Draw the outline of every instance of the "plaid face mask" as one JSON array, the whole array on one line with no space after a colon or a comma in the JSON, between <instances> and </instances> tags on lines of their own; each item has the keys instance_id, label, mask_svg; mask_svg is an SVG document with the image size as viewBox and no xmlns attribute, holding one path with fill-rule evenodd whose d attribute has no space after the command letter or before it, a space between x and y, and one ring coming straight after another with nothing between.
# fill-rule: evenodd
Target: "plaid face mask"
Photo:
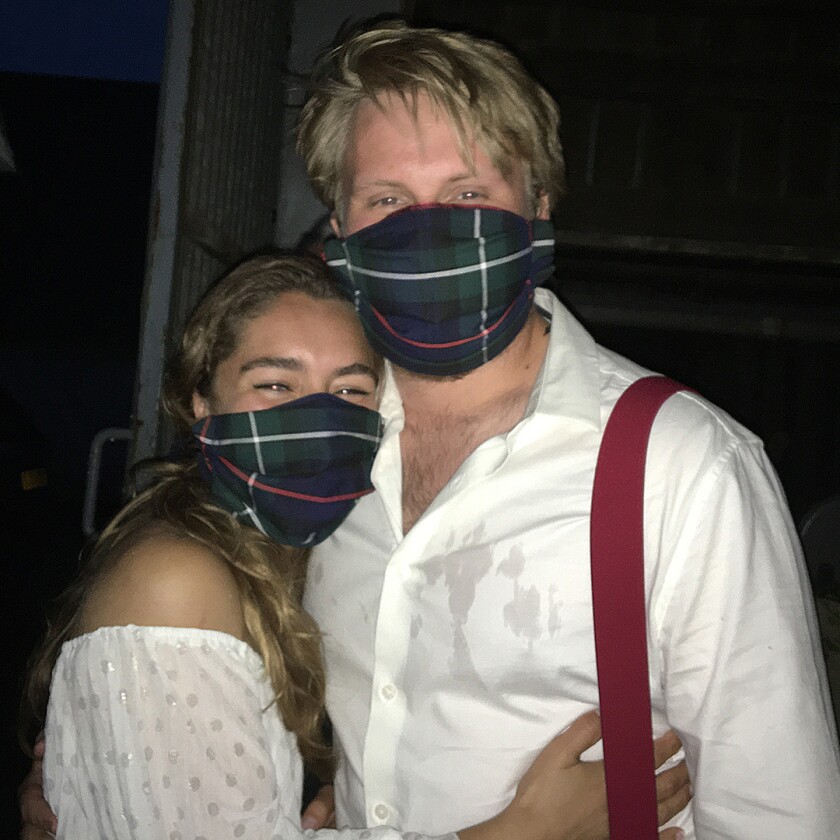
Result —
<instances>
[{"instance_id":1,"label":"plaid face mask","mask_svg":"<svg viewBox=\"0 0 840 840\"><path fill-rule=\"evenodd\" d=\"M553 272L554 231L550 221L530 220L497 208L450 205L421 205L396 212L342 240L327 240L324 250L328 264L336 270L353 300L369 341L377 351L402 368L420 373L444 376L467 372L498 356L520 332L529 314L534 289Z\"/></svg>"},{"instance_id":2,"label":"plaid face mask","mask_svg":"<svg viewBox=\"0 0 840 840\"><path fill-rule=\"evenodd\" d=\"M379 413L321 392L266 410L210 416L193 425L193 433L199 444L198 464L203 477L209 481L215 501L241 521L251 524L278 543L294 546L312 546L326 539L347 516L358 498L373 491L369 473L381 438L382 421Z\"/></svg>"}]
</instances>

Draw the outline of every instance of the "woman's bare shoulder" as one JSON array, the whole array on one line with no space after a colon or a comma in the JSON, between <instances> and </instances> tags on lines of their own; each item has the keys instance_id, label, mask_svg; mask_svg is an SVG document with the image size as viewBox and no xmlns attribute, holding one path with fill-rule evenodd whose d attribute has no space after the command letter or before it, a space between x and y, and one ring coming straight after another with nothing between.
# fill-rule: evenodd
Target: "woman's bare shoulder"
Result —
<instances>
[{"instance_id":1,"label":"woman's bare shoulder","mask_svg":"<svg viewBox=\"0 0 840 840\"><path fill-rule=\"evenodd\" d=\"M242 606L236 582L230 566L206 546L186 536L156 531L138 541L117 558L107 573L100 578L85 599L81 615L80 632L91 632L99 627L125 625L190 627L223 631L243 640L245 630Z\"/></svg>"}]
</instances>

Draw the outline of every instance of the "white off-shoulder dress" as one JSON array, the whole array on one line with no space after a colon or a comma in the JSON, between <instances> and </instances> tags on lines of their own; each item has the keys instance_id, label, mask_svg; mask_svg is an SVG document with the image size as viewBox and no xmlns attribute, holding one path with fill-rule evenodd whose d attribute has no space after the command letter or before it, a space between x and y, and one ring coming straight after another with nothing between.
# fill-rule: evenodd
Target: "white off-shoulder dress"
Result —
<instances>
[{"instance_id":1,"label":"white off-shoulder dress","mask_svg":"<svg viewBox=\"0 0 840 840\"><path fill-rule=\"evenodd\" d=\"M127 626L102 628L65 643L54 669L47 717L44 779L46 798L58 816L60 840L299 840L304 837L329 840L426 840L425 836L384 828L301 831L300 822L302 763L294 737L283 725L272 703L272 690L259 655L245 643L225 633L197 629Z\"/></svg>"}]
</instances>

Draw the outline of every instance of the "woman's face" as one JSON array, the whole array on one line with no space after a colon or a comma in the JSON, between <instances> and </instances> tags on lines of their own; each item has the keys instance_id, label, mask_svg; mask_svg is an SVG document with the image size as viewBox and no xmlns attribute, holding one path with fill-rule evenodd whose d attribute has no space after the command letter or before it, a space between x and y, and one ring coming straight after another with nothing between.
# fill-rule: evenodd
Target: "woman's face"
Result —
<instances>
[{"instance_id":1,"label":"woman's face","mask_svg":"<svg viewBox=\"0 0 840 840\"><path fill-rule=\"evenodd\" d=\"M300 292L287 292L280 295L266 312L245 324L235 353L217 366L210 397L206 399L197 393L193 394L193 410L197 420L209 415L262 410L315 393L326 392L374 410L377 404L378 367L376 357L368 345L351 304L340 300L315 300Z\"/></svg>"}]
</instances>

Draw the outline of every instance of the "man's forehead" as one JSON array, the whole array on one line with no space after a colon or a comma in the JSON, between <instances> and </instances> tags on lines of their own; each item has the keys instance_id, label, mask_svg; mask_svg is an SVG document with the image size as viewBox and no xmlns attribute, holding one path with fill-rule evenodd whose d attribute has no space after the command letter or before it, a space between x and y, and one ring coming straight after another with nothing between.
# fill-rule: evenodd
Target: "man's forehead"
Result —
<instances>
[{"instance_id":1,"label":"man's forehead","mask_svg":"<svg viewBox=\"0 0 840 840\"><path fill-rule=\"evenodd\" d=\"M447 122L456 133L462 132L467 136L474 136L476 132L472 116L467 110L464 114L453 106L448 107L430 93L424 89L399 90L391 89L384 89L370 93L359 101L354 112L354 123L369 120L376 114L383 115L386 119L403 122L408 119L415 124L419 124L429 119Z\"/></svg>"},{"instance_id":2,"label":"man's forehead","mask_svg":"<svg viewBox=\"0 0 840 840\"><path fill-rule=\"evenodd\" d=\"M425 90L421 89L402 91L388 89L375 92L359 101L355 109L351 126L350 147L361 141L373 126L383 120L395 129L405 128L410 124L413 130L410 135L405 135L405 144L422 137L429 128L440 130L442 123L451 131L452 140L464 165L463 177L477 174L476 150L480 149L488 158L492 157L488 148L490 144L483 140L482 133L469 112L453 111ZM499 168L492 162L494 169Z\"/></svg>"}]
</instances>

